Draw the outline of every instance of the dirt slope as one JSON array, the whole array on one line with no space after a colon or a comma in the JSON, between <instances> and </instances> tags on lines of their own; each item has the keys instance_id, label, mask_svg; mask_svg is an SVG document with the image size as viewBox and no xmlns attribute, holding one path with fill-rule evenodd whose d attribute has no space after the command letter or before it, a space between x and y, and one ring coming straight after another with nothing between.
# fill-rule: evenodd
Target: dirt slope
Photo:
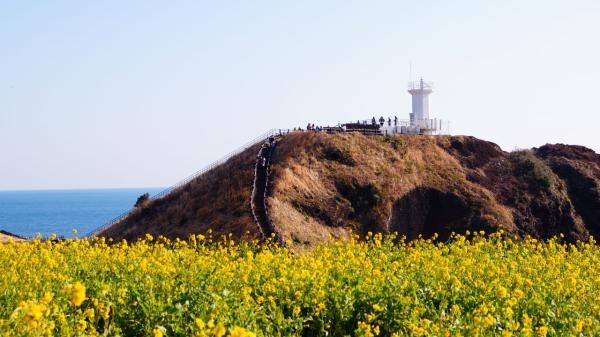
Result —
<instances>
[{"instance_id":1,"label":"dirt slope","mask_svg":"<svg viewBox=\"0 0 600 337\"><path fill-rule=\"evenodd\" d=\"M597 237L600 233L600 157L592 151L582 147L562 145L546 145L537 149L508 153L503 151L495 144L471 137L457 136L367 136L355 134L293 133L282 138L273 154L267 204L269 214L278 234L296 246L309 245L333 237L346 236L350 230L360 233L371 231L398 232L412 239L420 235L428 237L437 232L443 240L453 231L503 229L508 232L545 238L561 233L569 240L587 239L591 234ZM174 237L184 237L190 233L201 233L211 228L218 234L232 233L236 239L258 238L260 234L250 207L255 162L259 147L254 147L237 156L214 172L210 179L194 183L166 199L156 201L101 235L132 239L146 232Z\"/></svg>"}]
</instances>

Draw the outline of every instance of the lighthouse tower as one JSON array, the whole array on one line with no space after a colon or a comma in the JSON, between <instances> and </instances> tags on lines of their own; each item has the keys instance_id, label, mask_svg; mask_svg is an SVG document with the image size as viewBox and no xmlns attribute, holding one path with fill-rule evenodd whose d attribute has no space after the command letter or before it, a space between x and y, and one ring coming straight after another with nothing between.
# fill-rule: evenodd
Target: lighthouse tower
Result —
<instances>
[{"instance_id":1,"label":"lighthouse tower","mask_svg":"<svg viewBox=\"0 0 600 337\"><path fill-rule=\"evenodd\" d=\"M432 92L432 88L433 84L430 82L425 82L422 78L418 81L410 82L408 87L408 91L412 96L412 112L410 115L410 125L414 127L415 126L421 126L429 120L429 96Z\"/></svg>"}]
</instances>

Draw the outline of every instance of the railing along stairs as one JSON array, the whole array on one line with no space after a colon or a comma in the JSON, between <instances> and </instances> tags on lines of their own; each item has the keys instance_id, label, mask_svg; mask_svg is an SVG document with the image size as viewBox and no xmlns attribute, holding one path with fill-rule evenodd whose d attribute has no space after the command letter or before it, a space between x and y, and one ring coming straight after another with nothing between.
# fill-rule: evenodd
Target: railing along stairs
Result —
<instances>
[{"instance_id":1,"label":"railing along stairs","mask_svg":"<svg viewBox=\"0 0 600 337\"><path fill-rule=\"evenodd\" d=\"M278 134L282 134L282 130L272 129L257 137L235 150L229 153L220 159L212 163L172 186L154 195L150 199L151 201L163 198L192 181L200 178L218 166L223 164L236 155L254 146L263 142L273 136ZM136 209L133 208L112 219L108 222L92 231L87 236L92 237L124 219Z\"/></svg>"}]
</instances>

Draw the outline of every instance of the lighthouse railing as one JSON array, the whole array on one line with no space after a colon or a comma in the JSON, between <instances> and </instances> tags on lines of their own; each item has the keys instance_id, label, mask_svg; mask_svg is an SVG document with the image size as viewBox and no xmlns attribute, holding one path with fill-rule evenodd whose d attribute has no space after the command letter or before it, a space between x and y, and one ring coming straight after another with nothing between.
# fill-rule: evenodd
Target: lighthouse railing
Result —
<instances>
[{"instance_id":1,"label":"lighthouse railing","mask_svg":"<svg viewBox=\"0 0 600 337\"><path fill-rule=\"evenodd\" d=\"M433 88L433 82L419 81L413 81L408 83L408 90L421 90L419 89L432 90Z\"/></svg>"}]
</instances>

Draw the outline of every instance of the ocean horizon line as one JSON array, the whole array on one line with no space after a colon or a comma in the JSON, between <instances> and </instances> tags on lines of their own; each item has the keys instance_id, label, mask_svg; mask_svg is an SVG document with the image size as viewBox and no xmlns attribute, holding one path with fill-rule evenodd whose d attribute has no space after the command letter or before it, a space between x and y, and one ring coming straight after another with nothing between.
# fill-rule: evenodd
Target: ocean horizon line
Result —
<instances>
[{"instance_id":1,"label":"ocean horizon line","mask_svg":"<svg viewBox=\"0 0 600 337\"><path fill-rule=\"evenodd\" d=\"M93 187L71 188L36 188L14 189L0 189L0 193L7 192L45 192L68 191L85 191L108 190L129 190L150 189L154 190L159 189L165 189L169 186L145 186L137 187L133 187Z\"/></svg>"}]
</instances>

